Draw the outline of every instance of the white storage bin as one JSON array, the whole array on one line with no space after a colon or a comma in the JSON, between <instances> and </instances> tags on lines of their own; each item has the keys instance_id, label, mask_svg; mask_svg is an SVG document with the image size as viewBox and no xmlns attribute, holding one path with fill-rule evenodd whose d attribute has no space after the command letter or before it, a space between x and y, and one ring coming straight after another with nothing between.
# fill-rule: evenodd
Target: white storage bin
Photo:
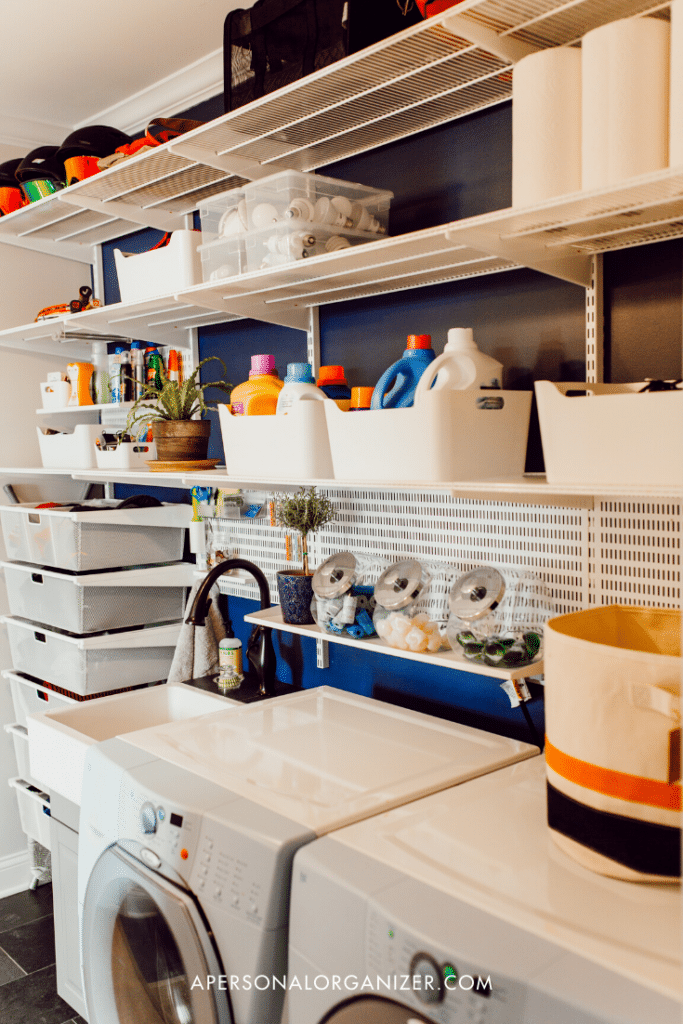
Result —
<instances>
[{"instance_id":1,"label":"white storage bin","mask_svg":"<svg viewBox=\"0 0 683 1024\"><path fill-rule=\"evenodd\" d=\"M332 463L324 407L336 405L327 401L300 401L293 406L287 415L251 416L233 416L225 403L218 406L225 456L227 477L247 479L255 477L267 477L272 480L287 479L330 479L332 475Z\"/></svg>"},{"instance_id":2,"label":"white storage bin","mask_svg":"<svg viewBox=\"0 0 683 1024\"><path fill-rule=\"evenodd\" d=\"M398 482L408 480L426 482L442 482L509 478L521 476L524 470L532 392L467 390L463 391L433 390L424 395L418 406L351 413L342 411L334 402L312 403L325 409L335 479L364 482Z\"/></svg>"},{"instance_id":3,"label":"white storage bin","mask_svg":"<svg viewBox=\"0 0 683 1024\"><path fill-rule=\"evenodd\" d=\"M184 531L192 516L191 506L182 505L164 505L150 508L118 509L108 502L92 502L93 511L76 512L60 509L36 509L34 503L0 507L0 519L8 559L79 572L132 565L150 565L181 560L183 554Z\"/></svg>"},{"instance_id":4,"label":"white storage bin","mask_svg":"<svg viewBox=\"0 0 683 1024\"><path fill-rule=\"evenodd\" d=\"M141 442L122 442L117 448L109 450L101 450L96 447L95 452L96 463L98 468L107 470L124 469L149 469L147 462L153 460L157 460L156 443L147 441Z\"/></svg>"},{"instance_id":5,"label":"white storage bin","mask_svg":"<svg viewBox=\"0 0 683 1024\"><path fill-rule=\"evenodd\" d=\"M142 629L81 637L46 629L37 629L33 623L5 616L14 669L30 674L76 694L100 693L167 679L181 626L181 622Z\"/></svg>"},{"instance_id":6,"label":"white storage bin","mask_svg":"<svg viewBox=\"0 0 683 1024\"><path fill-rule=\"evenodd\" d=\"M99 436L101 429L100 425L82 424L77 424L71 432L63 432L47 434L42 431L47 428L36 427L41 458L44 468L90 469L94 468L96 463L95 454L96 450L95 439Z\"/></svg>"},{"instance_id":7,"label":"white storage bin","mask_svg":"<svg viewBox=\"0 0 683 1024\"><path fill-rule=\"evenodd\" d=\"M4 562L3 566L11 614L55 628L79 634L173 621L182 618L184 612L187 565L171 566L76 576L26 565Z\"/></svg>"},{"instance_id":8,"label":"white storage bin","mask_svg":"<svg viewBox=\"0 0 683 1024\"><path fill-rule=\"evenodd\" d=\"M26 835L39 843L46 849L51 850L50 833L50 800L49 795L43 792L22 778L9 778L8 783L16 792L21 825L22 829Z\"/></svg>"},{"instance_id":9,"label":"white storage bin","mask_svg":"<svg viewBox=\"0 0 683 1024\"><path fill-rule=\"evenodd\" d=\"M67 381L49 381L40 383L42 405L45 410L61 410L67 406L71 393L71 384Z\"/></svg>"},{"instance_id":10,"label":"white storage bin","mask_svg":"<svg viewBox=\"0 0 683 1024\"><path fill-rule=\"evenodd\" d=\"M13 723L4 725L4 731L12 736L17 767L17 773L19 777L34 784L36 784L30 775L30 769L27 725L18 723Z\"/></svg>"},{"instance_id":11,"label":"white storage bin","mask_svg":"<svg viewBox=\"0 0 683 1024\"><path fill-rule=\"evenodd\" d=\"M180 229L172 232L169 243L161 248L138 254L127 254L118 249L113 249L122 302L135 302L170 293L201 283L201 262L197 251L200 235L192 230Z\"/></svg>"},{"instance_id":12,"label":"white storage bin","mask_svg":"<svg viewBox=\"0 0 683 1024\"><path fill-rule=\"evenodd\" d=\"M13 704L16 723L26 728L28 715L38 712L63 709L78 702L74 698L56 693L43 685L38 681L11 671L6 670L1 674L9 681Z\"/></svg>"},{"instance_id":13,"label":"white storage bin","mask_svg":"<svg viewBox=\"0 0 683 1024\"><path fill-rule=\"evenodd\" d=\"M604 384L537 381L535 385L544 458L548 483L555 484L655 485L679 489L683 484L683 390L639 393L646 383ZM566 394L573 391L580 393L573 396Z\"/></svg>"}]
</instances>

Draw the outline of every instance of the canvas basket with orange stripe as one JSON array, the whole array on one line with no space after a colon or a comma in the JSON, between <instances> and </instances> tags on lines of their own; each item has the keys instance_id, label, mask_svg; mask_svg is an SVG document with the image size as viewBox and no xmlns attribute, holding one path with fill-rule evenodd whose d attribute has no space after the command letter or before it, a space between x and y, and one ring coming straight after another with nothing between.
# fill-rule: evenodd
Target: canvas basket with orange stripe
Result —
<instances>
[{"instance_id":1,"label":"canvas basket with orange stripe","mask_svg":"<svg viewBox=\"0 0 683 1024\"><path fill-rule=\"evenodd\" d=\"M553 839L568 854L593 871L631 881L668 882L681 878L681 752L680 747L681 613L676 610L612 605L552 618L545 626L545 691L548 822Z\"/></svg>"}]
</instances>

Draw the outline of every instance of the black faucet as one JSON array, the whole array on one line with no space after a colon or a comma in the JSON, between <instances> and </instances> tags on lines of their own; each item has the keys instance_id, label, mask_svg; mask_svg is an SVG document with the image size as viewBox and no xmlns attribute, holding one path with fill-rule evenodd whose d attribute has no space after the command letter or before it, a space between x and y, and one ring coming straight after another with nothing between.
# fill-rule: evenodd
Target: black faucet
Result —
<instances>
[{"instance_id":1,"label":"black faucet","mask_svg":"<svg viewBox=\"0 0 683 1024\"><path fill-rule=\"evenodd\" d=\"M231 558L220 561L208 571L197 592L190 612L185 621L196 626L203 626L211 600L209 593L218 577L232 569L243 569L252 575L258 585L262 610L271 607L269 584L263 572L255 565L247 560L239 558ZM246 657L252 668L258 683L258 692L261 697L273 696L275 692L276 657L272 641L272 630L268 627L256 624L253 629L246 646Z\"/></svg>"}]
</instances>

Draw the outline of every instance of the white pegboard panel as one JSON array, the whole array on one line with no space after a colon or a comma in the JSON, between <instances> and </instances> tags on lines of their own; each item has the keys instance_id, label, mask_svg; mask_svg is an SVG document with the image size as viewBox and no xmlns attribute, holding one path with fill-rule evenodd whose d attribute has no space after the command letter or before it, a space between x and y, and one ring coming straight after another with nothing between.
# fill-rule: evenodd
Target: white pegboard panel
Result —
<instances>
[{"instance_id":1,"label":"white pegboard panel","mask_svg":"<svg viewBox=\"0 0 683 1024\"><path fill-rule=\"evenodd\" d=\"M594 602L601 605L615 603L653 607L681 607L681 499L659 500L596 498L594 518Z\"/></svg>"},{"instance_id":2,"label":"white pegboard panel","mask_svg":"<svg viewBox=\"0 0 683 1024\"><path fill-rule=\"evenodd\" d=\"M366 488L354 490L329 488L321 489L338 508L338 520L310 540L311 565L315 566L339 550L353 550L372 579L400 558L413 557L425 564L433 576L432 590L423 605L436 619L445 620L447 613L446 596L454 577L480 564L530 569L548 586L557 614L580 609L588 605L589 510L538 506L452 497L441 492L421 492ZM268 519L252 520L224 520L216 529L225 553L250 559L264 571L271 584L271 601L278 602L274 572L285 567L285 530L271 527ZM248 579L237 581L224 576L220 584L222 592L256 598L258 590Z\"/></svg>"}]
</instances>

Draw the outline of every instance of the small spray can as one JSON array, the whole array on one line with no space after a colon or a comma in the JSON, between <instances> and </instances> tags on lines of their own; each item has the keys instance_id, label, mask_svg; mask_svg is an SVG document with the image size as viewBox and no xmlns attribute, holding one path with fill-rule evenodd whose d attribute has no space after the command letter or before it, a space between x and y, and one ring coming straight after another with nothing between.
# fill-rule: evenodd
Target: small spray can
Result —
<instances>
[{"instance_id":1,"label":"small spray can","mask_svg":"<svg viewBox=\"0 0 683 1024\"><path fill-rule=\"evenodd\" d=\"M242 667L242 642L237 638L224 638L219 643L219 673L218 684L220 688L229 689L239 687L244 677Z\"/></svg>"}]
</instances>

